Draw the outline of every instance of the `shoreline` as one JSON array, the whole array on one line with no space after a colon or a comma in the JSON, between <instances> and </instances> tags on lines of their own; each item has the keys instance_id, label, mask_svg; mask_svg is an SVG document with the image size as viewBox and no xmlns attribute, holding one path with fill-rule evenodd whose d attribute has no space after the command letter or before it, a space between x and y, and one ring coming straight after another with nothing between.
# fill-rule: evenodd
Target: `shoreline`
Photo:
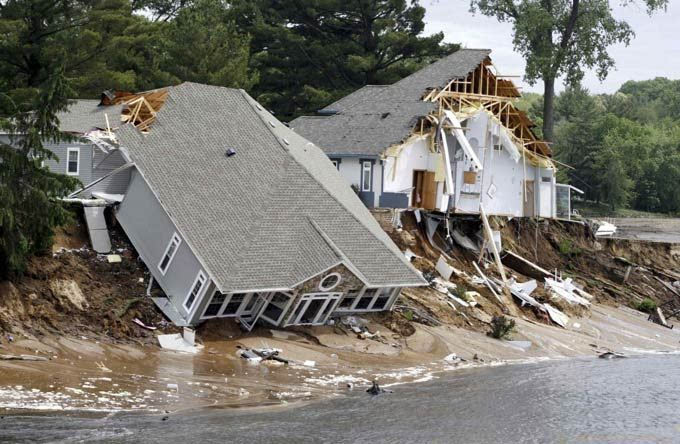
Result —
<instances>
[{"instance_id":1,"label":"shoreline","mask_svg":"<svg viewBox=\"0 0 680 444\"><path fill-rule=\"evenodd\" d=\"M680 353L680 331L671 330L646 321L646 315L627 308L595 305L589 317L574 319L577 328L563 329L516 317L517 331L512 340L532 342L528 349L522 349L517 344L493 339L481 333L452 326L430 327L418 324L414 334L384 343L368 339L362 340L338 334L328 327L307 329L303 332L260 329L251 336L228 339L205 339L203 351L195 355L164 351L156 347L105 344L84 339L65 338L36 341L18 341L13 346L15 352L31 350L41 344L57 357L46 362L0 361L0 382L0 414L5 416L50 414L56 412L77 416L103 416L134 412L161 416L208 408L246 410L294 407L342 396L350 391L346 383L353 383L353 391L365 390L375 378L385 388L428 381L448 372L496 366L528 364L553 360L595 357L597 353L610 350L632 355ZM297 361L314 360L315 366L271 364L267 361L253 366L236 356L237 345L248 347L274 347L283 349L282 355ZM451 361L452 352L465 360ZM388 331L381 336L396 338L394 332ZM371 326L385 331L385 326Z\"/></svg>"}]
</instances>

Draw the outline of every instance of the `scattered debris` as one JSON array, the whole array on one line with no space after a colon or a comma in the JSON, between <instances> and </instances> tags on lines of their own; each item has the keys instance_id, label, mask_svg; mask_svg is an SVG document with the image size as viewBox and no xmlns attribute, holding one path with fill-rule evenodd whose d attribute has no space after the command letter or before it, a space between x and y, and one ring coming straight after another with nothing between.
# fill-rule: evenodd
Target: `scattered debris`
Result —
<instances>
[{"instance_id":1,"label":"scattered debris","mask_svg":"<svg viewBox=\"0 0 680 444\"><path fill-rule=\"evenodd\" d=\"M599 355L598 357L602 359L619 359L628 357L623 354L615 352L609 351Z\"/></svg>"},{"instance_id":2,"label":"scattered debris","mask_svg":"<svg viewBox=\"0 0 680 444\"><path fill-rule=\"evenodd\" d=\"M374 396L384 393L394 393L390 390L385 390L381 388L380 387L377 382L377 381L374 380L371 387L366 390L366 392Z\"/></svg>"},{"instance_id":3,"label":"scattered debris","mask_svg":"<svg viewBox=\"0 0 680 444\"><path fill-rule=\"evenodd\" d=\"M649 316L648 320L649 320L655 323L663 326L670 329L673 329L674 325L669 325L665 317L661 308L657 307Z\"/></svg>"},{"instance_id":4,"label":"scattered debris","mask_svg":"<svg viewBox=\"0 0 680 444\"><path fill-rule=\"evenodd\" d=\"M48 361L49 359L50 358L40 356L28 355L20 355L4 354L0 354L0 360L12 360L35 361Z\"/></svg>"},{"instance_id":5,"label":"scattered debris","mask_svg":"<svg viewBox=\"0 0 680 444\"><path fill-rule=\"evenodd\" d=\"M552 321L564 328L566 328L569 321L569 317L565 314L556 308L552 307L551 305L546 303L547 304L542 304L548 313Z\"/></svg>"},{"instance_id":6,"label":"scattered debris","mask_svg":"<svg viewBox=\"0 0 680 444\"><path fill-rule=\"evenodd\" d=\"M454 268L449 265L444 257L441 254L436 264L436 270L444 280L448 281L454 272Z\"/></svg>"},{"instance_id":7,"label":"scattered debris","mask_svg":"<svg viewBox=\"0 0 680 444\"><path fill-rule=\"evenodd\" d=\"M552 299L562 299L573 305L574 304L582 305L587 307L591 305L590 301L585 298L578 295L579 290L572 282L571 278L567 278L563 280L558 280L550 278L545 278L545 287L552 292Z\"/></svg>"},{"instance_id":8,"label":"scattered debris","mask_svg":"<svg viewBox=\"0 0 680 444\"><path fill-rule=\"evenodd\" d=\"M201 345L193 345L185 340L185 339L180 333L173 334L159 335L157 337L159 344L163 349L182 352L193 353L197 353L204 347Z\"/></svg>"},{"instance_id":9,"label":"scattered debris","mask_svg":"<svg viewBox=\"0 0 680 444\"><path fill-rule=\"evenodd\" d=\"M118 263L122 262L122 259L120 255L116 254L110 254L106 256L108 264L109 263Z\"/></svg>"},{"instance_id":10,"label":"scattered debris","mask_svg":"<svg viewBox=\"0 0 680 444\"><path fill-rule=\"evenodd\" d=\"M616 226L608 222L599 220L591 220L594 228L595 237L612 236L618 231Z\"/></svg>"},{"instance_id":11,"label":"scattered debris","mask_svg":"<svg viewBox=\"0 0 680 444\"><path fill-rule=\"evenodd\" d=\"M134 318L132 322L140 326L141 327L152 331L157 329L157 327L152 326L148 326L145 324L140 320L138 318Z\"/></svg>"}]
</instances>

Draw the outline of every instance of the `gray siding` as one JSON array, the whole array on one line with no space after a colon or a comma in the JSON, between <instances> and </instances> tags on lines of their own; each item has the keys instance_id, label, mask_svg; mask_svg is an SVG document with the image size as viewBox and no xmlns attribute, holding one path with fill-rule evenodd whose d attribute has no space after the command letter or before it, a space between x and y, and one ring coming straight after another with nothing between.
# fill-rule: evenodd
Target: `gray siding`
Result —
<instances>
[{"instance_id":1,"label":"gray siding","mask_svg":"<svg viewBox=\"0 0 680 444\"><path fill-rule=\"evenodd\" d=\"M78 148L80 152L79 171L78 177L84 186L92 181L92 150L92 145L73 141L74 142L45 143L45 147L54 153L59 158L45 161L45 166L54 172L67 174L67 154L68 148Z\"/></svg>"},{"instance_id":2,"label":"gray siding","mask_svg":"<svg viewBox=\"0 0 680 444\"><path fill-rule=\"evenodd\" d=\"M44 147L53 152L58 159L46 160L44 164L51 171L58 173L67 174L67 156L68 148L78 148L80 153L78 178L85 186L93 180L93 148L91 144L87 144L76 141L71 142L65 142L55 143L45 142ZM0 134L0 142L8 144L11 142L8 134Z\"/></svg>"},{"instance_id":3,"label":"gray siding","mask_svg":"<svg viewBox=\"0 0 680 444\"><path fill-rule=\"evenodd\" d=\"M93 157L92 181L96 180L109 173L119 167L127 163L124 157L120 151L114 151L108 155L95 147ZM90 194L93 192L103 192L113 194L125 194L131 178L131 169L128 169L107 178L97 184L88 190Z\"/></svg>"},{"instance_id":4,"label":"gray siding","mask_svg":"<svg viewBox=\"0 0 680 444\"><path fill-rule=\"evenodd\" d=\"M210 290L210 278L207 272L202 267L186 241L179 232L152 192L143 178L136 169L132 169L130 186L123 201L117 211L117 219L128 236L140 256L144 260L155 279L171 301L179 313L187 319L190 319L183 304L199 271L203 271L207 279L202 296L209 293L205 290ZM176 232L182 241L165 274L161 274L158 265L172 237ZM203 305L200 297L194 304L194 312Z\"/></svg>"}]
</instances>

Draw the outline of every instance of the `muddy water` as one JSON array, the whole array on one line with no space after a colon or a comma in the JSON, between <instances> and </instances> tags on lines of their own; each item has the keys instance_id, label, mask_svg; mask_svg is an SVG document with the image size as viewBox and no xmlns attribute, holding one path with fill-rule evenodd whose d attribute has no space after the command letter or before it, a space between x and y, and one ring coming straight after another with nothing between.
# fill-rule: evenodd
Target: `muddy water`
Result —
<instances>
[{"instance_id":1,"label":"muddy water","mask_svg":"<svg viewBox=\"0 0 680 444\"><path fill-rule=\"evenodd\" d=\"M6 416L0 420L0 442L242 442L246 443L261 442L463 442L467 443L506 442L680 442L680 355L648 355L617 360L581 359L465 370L447 373L425 383L393 386L394 393L373 397L358 389L346 396L296 407L254 410L238 409L204 409L169 415L164 422L162 415L120 413L101 418L88 418L59 415L29 416Z\"/></svg>"}]
</instances>

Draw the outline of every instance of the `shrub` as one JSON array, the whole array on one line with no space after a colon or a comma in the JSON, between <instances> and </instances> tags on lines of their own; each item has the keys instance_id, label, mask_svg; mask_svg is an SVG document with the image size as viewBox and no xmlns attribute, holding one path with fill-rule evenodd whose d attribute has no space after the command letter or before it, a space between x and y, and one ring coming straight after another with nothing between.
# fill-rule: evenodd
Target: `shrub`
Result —
<instances>
[{"instance_id":1,"label":"shrub","mask_svg":"<svg viewBox=\"0 0 680 444\"><path fill-rule=\"evenodd\" d=\"M558 247L560 253L566 256L575 256L580 254L581 250L576 246L573 243L570 239L564 238L559 242Z\"/></svg>"},{"instance_id":2,"label":"shrub","mask_svg":"<svg viewBox=\"0 0 680 444\"><path fill-rule=\"evenodd\" d=\"M515 321L504 316L498 316L493 318L491 324L492 330L487 334L490 336L497 339L506 339L513 333L515 326Z\"/></svg>"},{"instance_id":3,"label":"shrub","mask_svg":"<svg viewBox=\"0 0 680 444\"><path fill-rule=\"evenodd\" d=\"M657 306L656 302L648 298L646 298L640 302L635 305L635 308L640 311L647 313L652 313L657 307Z\"/></svg>"}]
</instances>

